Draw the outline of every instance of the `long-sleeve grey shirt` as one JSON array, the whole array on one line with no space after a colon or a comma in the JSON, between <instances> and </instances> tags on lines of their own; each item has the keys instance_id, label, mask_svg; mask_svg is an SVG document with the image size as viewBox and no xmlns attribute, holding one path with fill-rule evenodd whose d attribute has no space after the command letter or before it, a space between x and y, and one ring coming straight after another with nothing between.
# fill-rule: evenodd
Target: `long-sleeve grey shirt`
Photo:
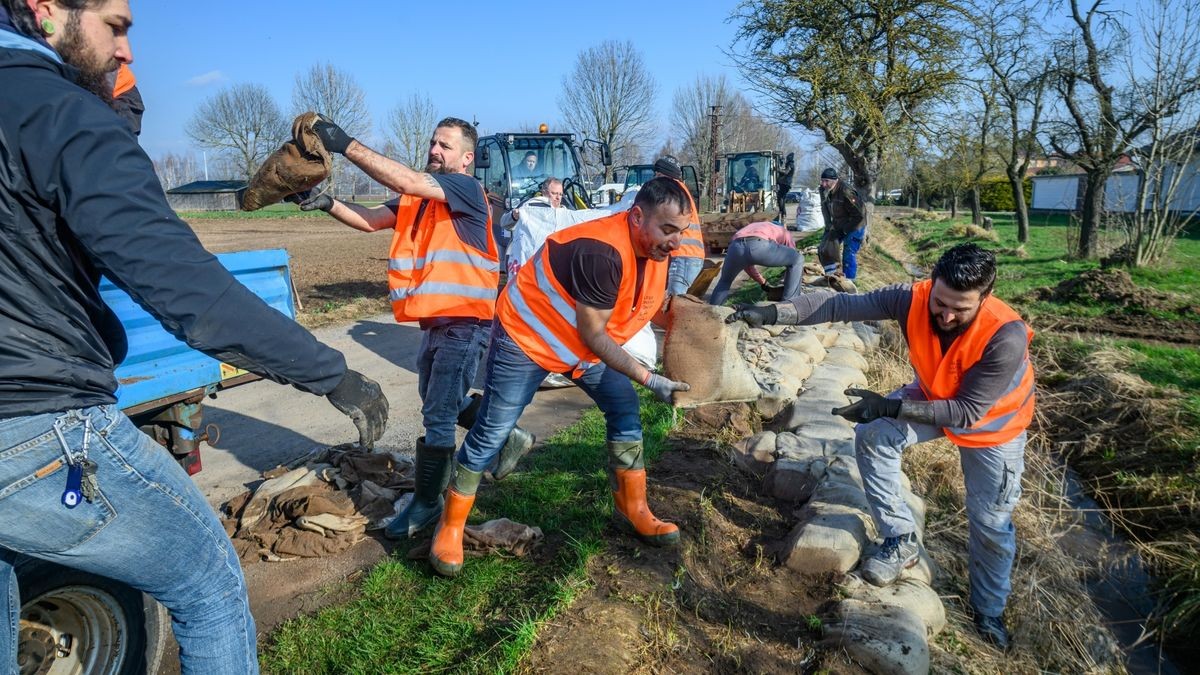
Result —
<instances>
[{"instance_id":1,"label":"long-sleeve grey shirt","mask_svg":"<svg viewBox=\"0 0 1200 675\"><path fill-rule=\"evenodd\" d=\"M1027 348L1027 325L1022 321L1013 321L1001 327L989 341L979 361L964 373L961 384L954 398L929 402L928 406L906 401L901 413L902 418L929 423L939 427L968 428L980 420L1005 392L1025 357ZM789 317L788 302L780 305L779 324L808 325L831 322L879 320L896 320L908 341L907 325L912 299L911 284L889 286L862 294L819 292L802 294L790 299L797 315ZM953 344L954 336L939 335L943 354Z\"/></svg>"}]
</instances>

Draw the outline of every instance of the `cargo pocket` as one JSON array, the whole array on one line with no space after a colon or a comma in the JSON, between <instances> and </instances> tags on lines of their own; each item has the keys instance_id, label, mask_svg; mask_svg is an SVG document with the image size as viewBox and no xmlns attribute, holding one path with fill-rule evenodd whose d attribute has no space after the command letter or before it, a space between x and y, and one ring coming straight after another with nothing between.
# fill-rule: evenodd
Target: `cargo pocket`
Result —
<instances>
[{"instance_id":1,"label":"cargo pocket","mask_svg":"<svg viewBox=\"0 0 1200 675\"><path fill-rule=\"evenodd\" d=\"M115 510L99 489L90 502L83 500L74 508L67 508L61 501L67 484L68 461L61 442L52 429L40 436L0 451L0 511L3 515L3 522L0 526L0 545L18 552L31 553L61 553L83 544L94 536L115 517ZM63 433L69 443L82 443L84 424L78 424Z\"/></svg>"}]
</instances>

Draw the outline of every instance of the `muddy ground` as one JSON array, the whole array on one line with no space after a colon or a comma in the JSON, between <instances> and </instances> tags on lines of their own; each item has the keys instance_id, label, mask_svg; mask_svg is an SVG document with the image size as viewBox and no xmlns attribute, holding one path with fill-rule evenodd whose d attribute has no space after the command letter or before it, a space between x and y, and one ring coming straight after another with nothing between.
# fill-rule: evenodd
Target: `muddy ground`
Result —
<instances>
[{"instance_id":1,"label":"muddy ground","mask_svg":"<svg viewBox=\"0 0 1200 675\"><path fill-rule=\"evenodd\" d=\"M365 233L350 229L328 218L296 218L273 219L196 219L189 222L204 246L215 253L268 248L285 248L290 256L293 282L297 290L303 314L302 323L312 326L356 318L354 314L362 315L386 311L386 276L390 231ZM348 313L356 305L364 305Z\"/></svg>"}]
</instances>

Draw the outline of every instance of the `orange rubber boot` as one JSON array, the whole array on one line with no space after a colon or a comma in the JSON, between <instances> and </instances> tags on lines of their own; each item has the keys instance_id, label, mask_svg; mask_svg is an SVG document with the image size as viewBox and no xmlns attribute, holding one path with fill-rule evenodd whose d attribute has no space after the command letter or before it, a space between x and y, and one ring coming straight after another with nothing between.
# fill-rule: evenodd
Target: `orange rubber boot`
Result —
<instances>
[{"instance_id":1,"label":"orange rubber boot","mask_svg":"<svg viewBox=\"0 0 1200 675\"><path fill-rule=\"evenodd\" d=\"M613 495L615 505L614 514L614 523L621 529L636 536L648 544L661 547L677 545L679 538L679 531L676 525L658 519L651 513L646 500L646 472L644 468L632 469L612 468L613 484L615 488Z\"/></svg>"},{"instance_id":2,"label":"orange rubber boot","mask_svg":"<svg viewBox=\"0 0 1200 675\"><path fill-rule=\"evenodd\" d=\"M456 471L452 484L446 491L445 504L435 532L430 552L430 563L440 575L451 577L456 576L463 566L463 535L466 522L475 500L475 495L483 473L471 471L456 463Z\"/></svg>"}]
</instances>

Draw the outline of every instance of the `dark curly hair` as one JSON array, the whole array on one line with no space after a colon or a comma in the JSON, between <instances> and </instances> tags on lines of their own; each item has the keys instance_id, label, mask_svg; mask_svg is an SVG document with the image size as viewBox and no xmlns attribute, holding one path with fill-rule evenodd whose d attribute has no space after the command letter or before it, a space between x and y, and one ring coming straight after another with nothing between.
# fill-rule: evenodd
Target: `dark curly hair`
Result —
<instances>
[{"instance_id":1,"label":"dark curly hair","mask_svg":"<svg viewBox=\"0 0 1200 675\"><path fill-rule=\"evenodd\" d=\"M0 0L0 3L8 13L12 20L15 28L22 33L32 37L41 37L41 31L35 16L25 0ZM58 0L58 4L71 11L75 11L102 6L106 0Z\"/></svg>"},{"instance_id":2,"label":"dark curly hair","mask_svg":"<svg viewBox=\"0 0 1200 675\"><path fill-rule=\"evenodd\" d=\"M996 262L994 253L973 243L963 243L948 249L939 259L932 269L931 278L936 281L940 279L952 289L962 292L974 290L979 291L980 295L985 295L991 292L996 278Z\"/></svg>"}]
</instances>

